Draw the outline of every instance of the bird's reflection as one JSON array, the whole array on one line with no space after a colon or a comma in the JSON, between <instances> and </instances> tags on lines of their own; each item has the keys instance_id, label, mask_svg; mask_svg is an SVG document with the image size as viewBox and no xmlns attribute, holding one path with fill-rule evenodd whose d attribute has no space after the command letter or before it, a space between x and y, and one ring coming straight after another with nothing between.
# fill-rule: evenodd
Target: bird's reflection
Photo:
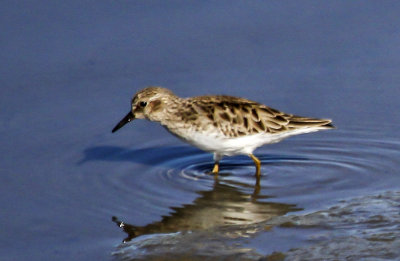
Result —
<instances>
[{"instance_id":1,"label":"bird's reflection","mask_svg":"<svg viewBox=\"0 0 400 261\"><path fill-rule=\"evenodd\" d=\"M169 233L181 231L189 231L204 230L222 227L232 227L231 233L235 231L235 227L240 227L268 220L274 217L284 215L289 212L300 210L294 205L270 202L265 201L271 196L265 196L259 195L260 191L259 181L255 184L253 193L247 194L240 190L246 190L243 184L228 184L219 182L216 178L212 191L198 191L199 197L191 204L185 205L182 207L170 208L174 211L171 215L163 217L160 221L149 224L145 226L137 226L125 223L116 217L111 219L129 235L123 241L127 242L134 238L142 235L160 233Z\"/></svg>"}]
</instances>

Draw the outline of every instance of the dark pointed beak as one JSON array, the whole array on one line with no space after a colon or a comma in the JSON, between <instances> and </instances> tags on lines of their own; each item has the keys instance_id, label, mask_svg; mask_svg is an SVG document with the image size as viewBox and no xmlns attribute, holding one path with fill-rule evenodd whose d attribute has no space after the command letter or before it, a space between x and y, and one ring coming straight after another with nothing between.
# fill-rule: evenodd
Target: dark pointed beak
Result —
<instances>
[{"instance_id":1,"label":"dark pointed beak","mask_svg":"<svg viewBox=\"0 0 400 261\"><path fill-rule=\"evenodd\" d=\"M129 112L116 126L112 129L112 133L114 133L115 132L126 124L135 119L134 114L133 116L132 112Z\"/></svg>"}]
</instances>

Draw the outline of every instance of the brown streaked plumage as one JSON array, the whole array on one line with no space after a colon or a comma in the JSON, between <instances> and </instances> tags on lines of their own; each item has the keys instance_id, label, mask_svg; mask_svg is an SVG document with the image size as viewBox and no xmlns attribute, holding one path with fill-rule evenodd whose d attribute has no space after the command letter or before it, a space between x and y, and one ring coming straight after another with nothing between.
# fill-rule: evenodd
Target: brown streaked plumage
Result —
<instances>
[{"instance_id":1,"label":"brown streaked plumage","mask_svg":"<svg viewBox=\"0 0 400 261\"><path fill-rule=\"evenodd\" d=\"M135 94L132 100L131 110L114 128L112 132L116 131L124 125L134 119L146 119L160 123L171 133L185 141L206 151L214 153L214 163L213 173L219 173L219 162L222 157L243 154L250 156L256 165L256 176L260 178L260 161L252 153L258 147L267 144L278 142L285 138L299 134L313 132L324 129L330 129L334 128L329 119L322 119L303 117L285 113L256 102L241 98L222 95L181 98L175 95L169 89L158 87L148 87Z\"/></svg>"}]
</instances>

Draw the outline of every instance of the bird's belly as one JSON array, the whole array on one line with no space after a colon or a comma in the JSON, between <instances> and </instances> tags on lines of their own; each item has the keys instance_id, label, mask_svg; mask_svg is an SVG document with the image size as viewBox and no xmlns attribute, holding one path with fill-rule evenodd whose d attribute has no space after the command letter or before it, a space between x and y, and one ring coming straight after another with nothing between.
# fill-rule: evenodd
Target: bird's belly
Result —
<instances>
[{"instance_id":1,"label":"bird's belly","mask_svg":"<svg viewBox=\"0 0 400 261\"><path fill-rule=\"evenodd\" d=\"M203 150L222 155L231 156L241 154L251 154L257 148L263 145L274 143L276 143L288 137L295 135L317 131L319 128L304 128L291 131L287 131L273 134L269 133L261 133L250 135L229 138L220 134L209 132L197 132L195 131L187 132L178 136L187 142Z\"/></svg>"},{"instance_id":2,"label":"bird's belly","mask_svg":"<svg viewBox=\"0 0 400 261\"><path fill-rule=\"evenodd\" d=\"M244 136L240 137L228 138L222 135L219 135L207 133L192 132L190 135L181 136L185 141L205 151L219 154L229 156L241 154L249 154L253 152L256 148L265 144L277 142L270 138L265 134L259 134Z\"/></svg>"},{"instance_id":3,"label":"bird's belly","mask_svg":"<svg viewBox=\"0 0 400 261\"><path fill-rule=\"evenodd\" d=\"M218 132L208 131L196 131L192 129L177 128L175 129L168 129L170 132L188 143L206 151L223 155L229 156L241 154L251 154L257 148L263 145L274 143L276 143L288 137L295 135L306 133L315 132L321 128L306 128L298 129L276 133L266 133L266 132L238 137L227 137Z\"/></svg>"}]
</instances>

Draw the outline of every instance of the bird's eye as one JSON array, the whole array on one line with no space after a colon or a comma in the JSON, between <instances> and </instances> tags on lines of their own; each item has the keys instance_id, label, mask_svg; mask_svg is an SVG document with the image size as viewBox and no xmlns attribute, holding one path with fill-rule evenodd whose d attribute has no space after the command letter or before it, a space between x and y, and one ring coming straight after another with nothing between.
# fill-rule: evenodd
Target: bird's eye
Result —
<instances>
[{"instance_id":1,"label":"bird's eye","mask_svg":"<svg viewBox=\"0 0 400 261\"><path fill-rule=\"evenodd\" d=\"M144 107L148 104L146 103L148 102L142 101L139 103L140 107Z\"/></svg>"}]
</instances>

